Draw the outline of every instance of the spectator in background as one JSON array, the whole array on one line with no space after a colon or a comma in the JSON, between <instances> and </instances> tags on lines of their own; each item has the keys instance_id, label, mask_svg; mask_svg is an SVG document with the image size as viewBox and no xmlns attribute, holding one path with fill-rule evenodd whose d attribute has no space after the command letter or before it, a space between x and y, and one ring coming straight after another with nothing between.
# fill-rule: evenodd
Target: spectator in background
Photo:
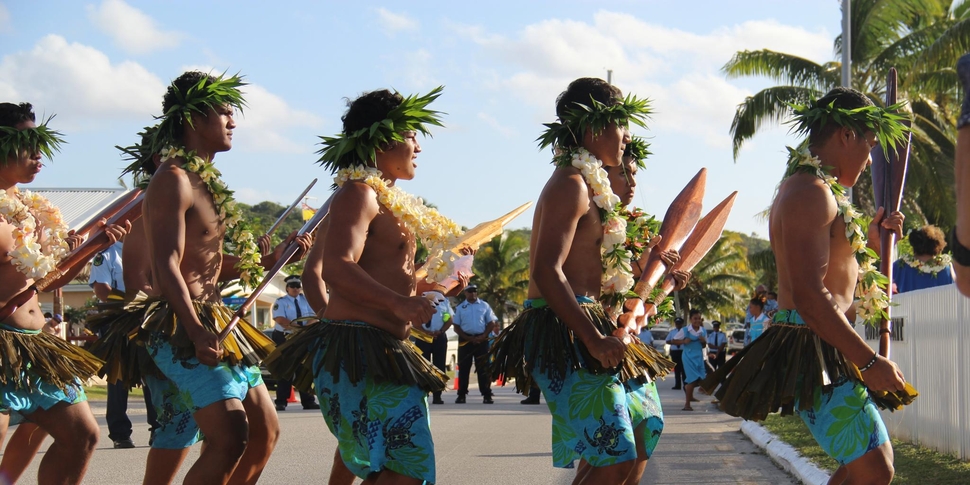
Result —
<instances>
[{"instance_id":1,"label":"spectator in background","mask_svg":"<svg viewBox=\"0 0 970 485\"><path fill-rule=\"evenodd\" d=\"M272 336L274 343L279 345L286 341L286 336L305 323L293 321L306 317L311 317L315 315L302 291L301 277L297 275L289 275L284 280L286 287L286 295L279 297L273 305L273 319L275 324ZM289 398L293 392L292 383L283 379L278 379L277 384L275 403L275 408L278 412L286 410ZM299 391L300 399L304 410L315 410L320 409L312 392Z\"/></svg>"},{"instance_id":2,"label":"spectator in background","mask_svg":"<svg viewBox=\"0 0 970 485\"><path fill-rule=\"evenodd\" d=\"M727 336L720 330L721 322L715 320L712 323L712 330L708 335L708 346L709 360L714 370L725 364L726 356Z\"/></svg>"},{"instance_id":3,"label":"spectator in background","mask_svg":"<svg viewBox=\"0 0 970 485\"><path fill-rule=\"evenodd\" d=\"M674 371L675 385L672 389L677 390L682 389L682 382L684 382L685 373L682 360L682 346L674 342L675 338L684 325L684 319L680 317L676 317L674 321L676 328L671 330L666 337L666 341L670 347L670 354L671 360L675 362L676 366Z\"/></svg>"},{"instance_id":4,"label":"spectator in background","mask_svg":"<svg viewBox=\"0 0 970 485\"><path fill-rule=\"evenodd\" d=\"M699 310L693 309L689 311L690 325L679 329L672 342L683 346L682 363L685 373L684 386L686 401L683 411L694 411L690 403L696 400L693 395L693 390L706 375L705 354L705 349L707 345L707 333L703 325L703 318Z\"/></svg>"},{"instance_id":5,"label":"spectator in background","mask_svg":"<svg viewBox=\"0 0 970 485\"><path fill-rule=\"evenodd\" d=\"M491 379L488 367L489 334L498 328L497 317L487 302L478 299L477 285L468 285L465 289L466 300L458 305L454 314L454 327L460 339L458 360L459 372L459 389L455 404L465 404L468 391L471 364L475 364L480 391L483 397L483 403L490 404L494 403L490 387Z\"/></svg>"},{"instance_id":6,"label":"spectator in background","mask_svg":"<svg viewBox=\"0 0 970 485\"><path fill-rule=\"evenodd\" d=\"M761 298L756 297L750 300L748 308L748 316L745 323L746 332L745 341L745 346L749 345L764 333L770 325L770 321L768 317L763 311L765 304Z\"/></svg>"},{"instance_id":7,"label":"spectator in background","mask_svg":"<svg viewBox=\"0 0 970 485\"><path fill-rule=\"evenodd\" d=\"M49 312L45 312L46 323L43 329L44 332L56 336L60 336L60 326L63 321L61 314L53 315Z\"/></svg>"},{"instance_id":8,"label":"spectator in background","mask_svg":"<svg viewBox=\"0 0 970 485\"><path fill-rule=\"evenodd\" d=\"M447 331L452 325L452 317L455 313L448 298L444 298L436 306L436 310L430 321L422 325L422 330L433 339L430 343L417 337L414 338L414 343L421 351L423 356L431 361L433 365L443 372L447 371L445 367L448 342ZM432 393L433 399L432 404L444 404L439 390Z\"/></svg>"},{"instance_id":9,"label":"spectator in background","mask_svg":"<svg viewBox=\"0 0 970 485\"><path fill-rule=\"evenodd\" d=\"M950 284L954 283L953 267L951 263L951 255L941 253L946 246L945 234L939 228L933 225L927 225L910 232L908 239L913 250L913 255L904 254L893 264L893 278L896 292L901 293Z\"/></svg>"},{"instance_id":10,"label":"spectator in background","mask_svg":"<svg viewBox=\"0 0 970 485\"><path fill-rule=\"evenodd\" d=\"M777 295L776 291L768 291L766 294L766 299L764 307L764 311L770 320L777 311L778 310Z\"/></svg>"}]
</instances>

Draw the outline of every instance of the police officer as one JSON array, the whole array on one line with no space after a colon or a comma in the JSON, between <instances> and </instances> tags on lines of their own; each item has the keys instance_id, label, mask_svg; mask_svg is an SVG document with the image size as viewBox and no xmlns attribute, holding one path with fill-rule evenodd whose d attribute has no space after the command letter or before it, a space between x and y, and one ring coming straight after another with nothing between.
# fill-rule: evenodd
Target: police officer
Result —
<instances>
[{"instance_id":1,"label":"police officer","mask_svg":"<svg viewBox=\"0 0 970 485\"><path fill-rule=\"evenodd\" d=\"M665 340L669 345L671 359L676 365L674 373L675 375L675 384L672 389L679 390L682 388L682 383L686 378L686 376L682 358L683 354L683 349L682 345L676 345L672 343L675 337L684 326L685 320L680 317L676 317L674 321L676 328L670 330Z\"/></svg>"},{"instance_id":2,"label":"police officer","mask_svg":"<svg viewBox=\"0 0 970 485\"><path fill-rule=\"evenodd\" d=\"M459 404L465 403L468 390L468 382L473 357L478 377L479 387L484 399L485 405L494 403L490 386L491 379L488 370L489 335L498 328L497 317L488 303L479 299L476 285L468 285L465 289L466 300L457 306L453 319L455 331L459 336L458 362L459 370L459 385L458 396L455 402Z\"/></svg>"},{"instance_id":3,"label":"police officer","mask_svg":"<svg viewBox=\"0 0 970 485\"><path fill-rule=\"evenodd\" d=\"M125 292L122 259L123 242L119 241L96 255L92 262L89 283L98 299L103 303L116 298L121 301ZM114 448L128 449L136 447L131 438L132 423L127 415L128 397L128 386L119 381L107 384L107 402L105 418ZM143 394L147 411L147 420L150 425L150 432L153 433L159 426L155 409L151 401L151 394L148 387L143 386Z\"/></svg>"},{"instance_id":4,"label":"police officer","mask_svg":"<svg viewBox=\"0 0 970 485\"><path fill-rule=\"evenodd\" d=\"M292 275L285 278L286 288L286 295L277 299L273 307L273 317L275 324L272 339L278 345L284 342L287 334L291 333L301 323L291 323L300 318L315 315L302 291L301 279L299 275ZM292 392L292 383L281 379L277 381L275 407L277 411L285 411L288 399ZM305 410L320 409L312 393L300 392L301 403Z\"/></svg>"},{"instance_id":5,"label":"police officer","mask_svg":"<svg viewBox=\"0 0 970 485\"><path fill-rule=\"evenodd\" d=\"M418 338L414 338L414 343L421 351L424 357L430 360L434 366L445 373L446 356L448 345L447 331L452 325L452 316L454 312L449 301L446 297L436 305L436 311L429 322L422 325L424 331L433 338L432 342L427 342ZM433 393L432 404L444 404L440 391Z\"/></svg>"}]
</instances>

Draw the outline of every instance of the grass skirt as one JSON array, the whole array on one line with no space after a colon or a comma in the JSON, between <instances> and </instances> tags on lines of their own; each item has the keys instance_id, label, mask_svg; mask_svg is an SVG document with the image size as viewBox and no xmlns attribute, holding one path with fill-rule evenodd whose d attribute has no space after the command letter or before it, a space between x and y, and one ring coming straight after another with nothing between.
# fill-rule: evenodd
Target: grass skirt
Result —
<instances>
[{"instance_id":1,"label":"grass skirt","mask_svg":"<svg viewBox=\"0 0 970 485\"><path fill-rule=\"evenodd\" d=\"M586 347L548 306L535 305L525 311L497 337L490 351L492 359L491 374L493 378L515 378L517 392L528 394L533 386L532 372L545 373L550 379L563 378L568 373L583 368L594 374L618 373L622 382L634 380L640 383L647 383L666 376L676 365L653 348L636 339L626 346L625 357L619 368L604 368L599 361L592 357ZM586 315L602 335L610 336L617 327L615 322L606 315L600 302L581 302L580 305ZM533 363L538 363L539 369L533 369Z\"/></svg>"},{"instance_id":2,"label":"grass skirt","mask_svg":"<svg viewBox=\"0 0 970 485\"><path fill-rule=\"evenodd\" d=\"M770 413L781 411L782 415L792 415L797 396L803 411L808 409L813 405L815 389L831 390L834 385L847 379L865 385L859 368L848 360L833 346L825 342L803 323L790 323L783 320L787 312L783 310L776 313L776 322L760 337L740 351L701 383L701 387L709 393L717 389L715 395L720 402L719 407L728 414L750 420L763 420ZM893 411L913 402L918 393L908 383L906 390L892 393L869 391L870 398L879 408Z\"/></svg>"},{"instance_id":3,"label":"grass skirt","mask_svg":"<svg viewBox=\"0 0 970 485\"><path fill-rule=\"evenodd\" d=\"M83 381L95 375L103 364L101 360L83 349L53 335L44 332L28 331L0 324L0 383L29 391L36 391L39 381L55 386L65 392L79 380Z\"/></svg>"},{"instance_id":4,"label":"grass skirt","mask_svg":"<svg viewBox=\"0 0 970 485\"><path fill-rule=\"evenodd\" d=\"M143 375L151 375L160 378L164 377L146 350L144 344L136 339L144 321L147 308L147 296L140 292L130 303L108 306L101 312L87 319L87 328L101 337L90 346L90 352L105 362L98 374L103 377L110 383L121 381L129 388L141 384Z\"/></svg>"},{"instance_id":5,"label":"grass skirt","mask_svg":"<svg viewBox=\"0 0 970 485\"><path fill-rule=\"evenodd\" d=\"M173 348L175 358L185 360L193 358L196 354L194 345L169 303L163 300L156 299L147 302L146 315L139 337L143 344L152 335L166 339ZM244 320L240 320L227 337L221 344L224 352L223 359L231 365L256 366L275 349L273 342L260 331ZM216 334L226 327L233 316L233 311L220 302L192 301L194 308L204 328Z\"/></svg>"},{"instance_id":6,"label":"grass skirt","mask_svg":"<svg viewBox=\"0 0 970 485\"><path fill-rule=\"evenodd\" d=\"M335 381L340 380L340 371L344 370L351 383L356 384L362 381L365 376L377 382L388 382L401 385L416 386L427 392L440 392L445 389L448 377L430 363L410 340L400 340L380 328L360 322L322 320L308 325L296 331L265 360L264 365L277 378L291 381L300 391L309 392L315 375L321 372L329 372ZM315 366L314 361L318 351L324 354Z\"/></svg>"}]
</instances>

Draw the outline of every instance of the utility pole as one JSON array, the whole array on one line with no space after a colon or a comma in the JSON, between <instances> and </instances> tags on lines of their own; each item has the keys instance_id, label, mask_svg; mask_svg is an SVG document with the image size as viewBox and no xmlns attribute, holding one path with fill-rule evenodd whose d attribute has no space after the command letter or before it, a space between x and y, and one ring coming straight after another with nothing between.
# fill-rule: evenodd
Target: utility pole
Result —
<instances>
[{"instance_id":1,"label":"utility pole","mask_svg":"<svg viewBox=\"0 0 970 485\"><path fill-rule=\"evenodd\" d=\"M844 87L851 87L851 0L842 0L842 81L841 85Z\"/></svg>"},{"instance_id":2,"label":"utility pole","mask_svg":"<svg viewBox=\"0 0 970 485\"><path fill-rule=\"evenodd\" d=\"M612 84L612 76L613 70L611 69L607 69L607 80L608 84Z\"/></svg>"}]
</instances>

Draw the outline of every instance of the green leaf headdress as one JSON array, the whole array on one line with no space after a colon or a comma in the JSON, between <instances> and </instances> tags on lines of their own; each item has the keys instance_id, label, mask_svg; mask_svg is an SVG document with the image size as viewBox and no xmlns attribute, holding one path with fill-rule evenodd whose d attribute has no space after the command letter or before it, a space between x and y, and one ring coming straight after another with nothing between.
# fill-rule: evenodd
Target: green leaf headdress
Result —
<instances>
[{"instance_id":1,"label":"green leaf headdress","mask_svg":"<svg viewBox=\"0 0 970 485\"><path fill-rule=\"evenodd\" d=\"M154 172L154 152L152 152L152 140L154 139L159 128L159 125L145 127L142 132L138 133L140 142L127 147L115 146L115 148L122 152L123 159L131 163L123 170L122 175L129 174L133 174L137 184L141 181L147 181Z\"/></svg>"},{"instance_id":2,"label":"green leaf headdress","mask_svg":"<svg viewBox=\"0 0 970 485\"><path fill-rule=\"evenodd\" d=\"M643 137L637 136L631 136L631 142L626 145L624 156L627 156L631 157L634 163L638 168L642 169L646 167L645 159L653 153L648 150L650 145Z\"/></svg>"},{"instance_id":3,"label":"green leaf headdress","mask_svg":"<svg viewBox=\"0 0 970 485\"><path fill-rule=\"evenodd\" d=\"M341 169L361 164L370 166L375 159L379 148L393 142L404 142L403 133L412 131L421 133L427 136L432 136L426 125L443 126L440 119L441 112L427 109L428 105L440 96L444 86L439 86L423 96L412 95L404 98L400 105L391 110L383 120L372 123L369 127L360 128L352 133L342 133L332 137L320 136L322 148L315 153L321 154L318 162L333 173Z\"/></svg>"},{"instance_id":4,"label":"green leaf headdress","mask_svg":"<svg viewBox=\"0 0 970 485\"><path fill-rule=\"evenodd\" d=\"M12 158L19 158L22 153L41 153L45 158L50 159L55 151L59 151L61 144L65 143L60 132L50 129L47 125L54 116L52 115L34 128L19 129L7 126L0 126L0 164L5 164Z\"/></svg>"},{"instance_id":5,"label":"green leaf headdress","mask_svg":"<svg viewBox=\"0 0 970 485\"><path fill-rule=\"evenodd\" d=\"M798 134L808 135L813 128L817 129L831 122L844 127L848 127L860 133L872 130L884 151L888 156L890 148L894 150L904 142L906 133L911 129L903 123L909 117L897 113L905 106L905 102L900 102L884 108L869 106L851 109L839 108L834 106L835 100L825 105L820 104L815 100L807 105L788 104L794 113L794 117L787 123L794 125L791 130Z\"/></svg>"},{"instance_id":6,"label":"green leaf headdress","mask_svg":"<svg viewBox=\"0 0 970 485\"><path fill-rule=\"evenodd\" d=\"M180 137L181 125L186 124L192 128L192 114L196 113L204 115L208 115L211 109L223 106L230 106L241 112L246 105L243 95L239 88L248 84L244 82L238 73L227 78L224 73L219 76L208 75L203 77L196 83L183 91L171 85L177 99L176 103L172 106L161 116L156 118L161 120L153 137L151 153L159 153L162 149L173 145L180 146Z\"/></svg>"},{"instance_id":7,"label":"green leaf headdress","mask_svg":"<svg viewBox=\"0 0 970 485\"><path fill-rule=\"evenodd\" d=\"M587 130L591 130L595 133L599 133L613 122L625 127L632 123L646 129L646 120L652 112L649 107L650 99L640 99L629 93L622 101L616 104L609 106L591 97L589 106L575 101L573 108L567 110L564 116L559 122L545 123L546 129L538 139L540 150L550 146L563 152L553 158L553 163L559 166L568 165L571 154L565 147L578 145Z\"/></svg>"}]
</instances>

